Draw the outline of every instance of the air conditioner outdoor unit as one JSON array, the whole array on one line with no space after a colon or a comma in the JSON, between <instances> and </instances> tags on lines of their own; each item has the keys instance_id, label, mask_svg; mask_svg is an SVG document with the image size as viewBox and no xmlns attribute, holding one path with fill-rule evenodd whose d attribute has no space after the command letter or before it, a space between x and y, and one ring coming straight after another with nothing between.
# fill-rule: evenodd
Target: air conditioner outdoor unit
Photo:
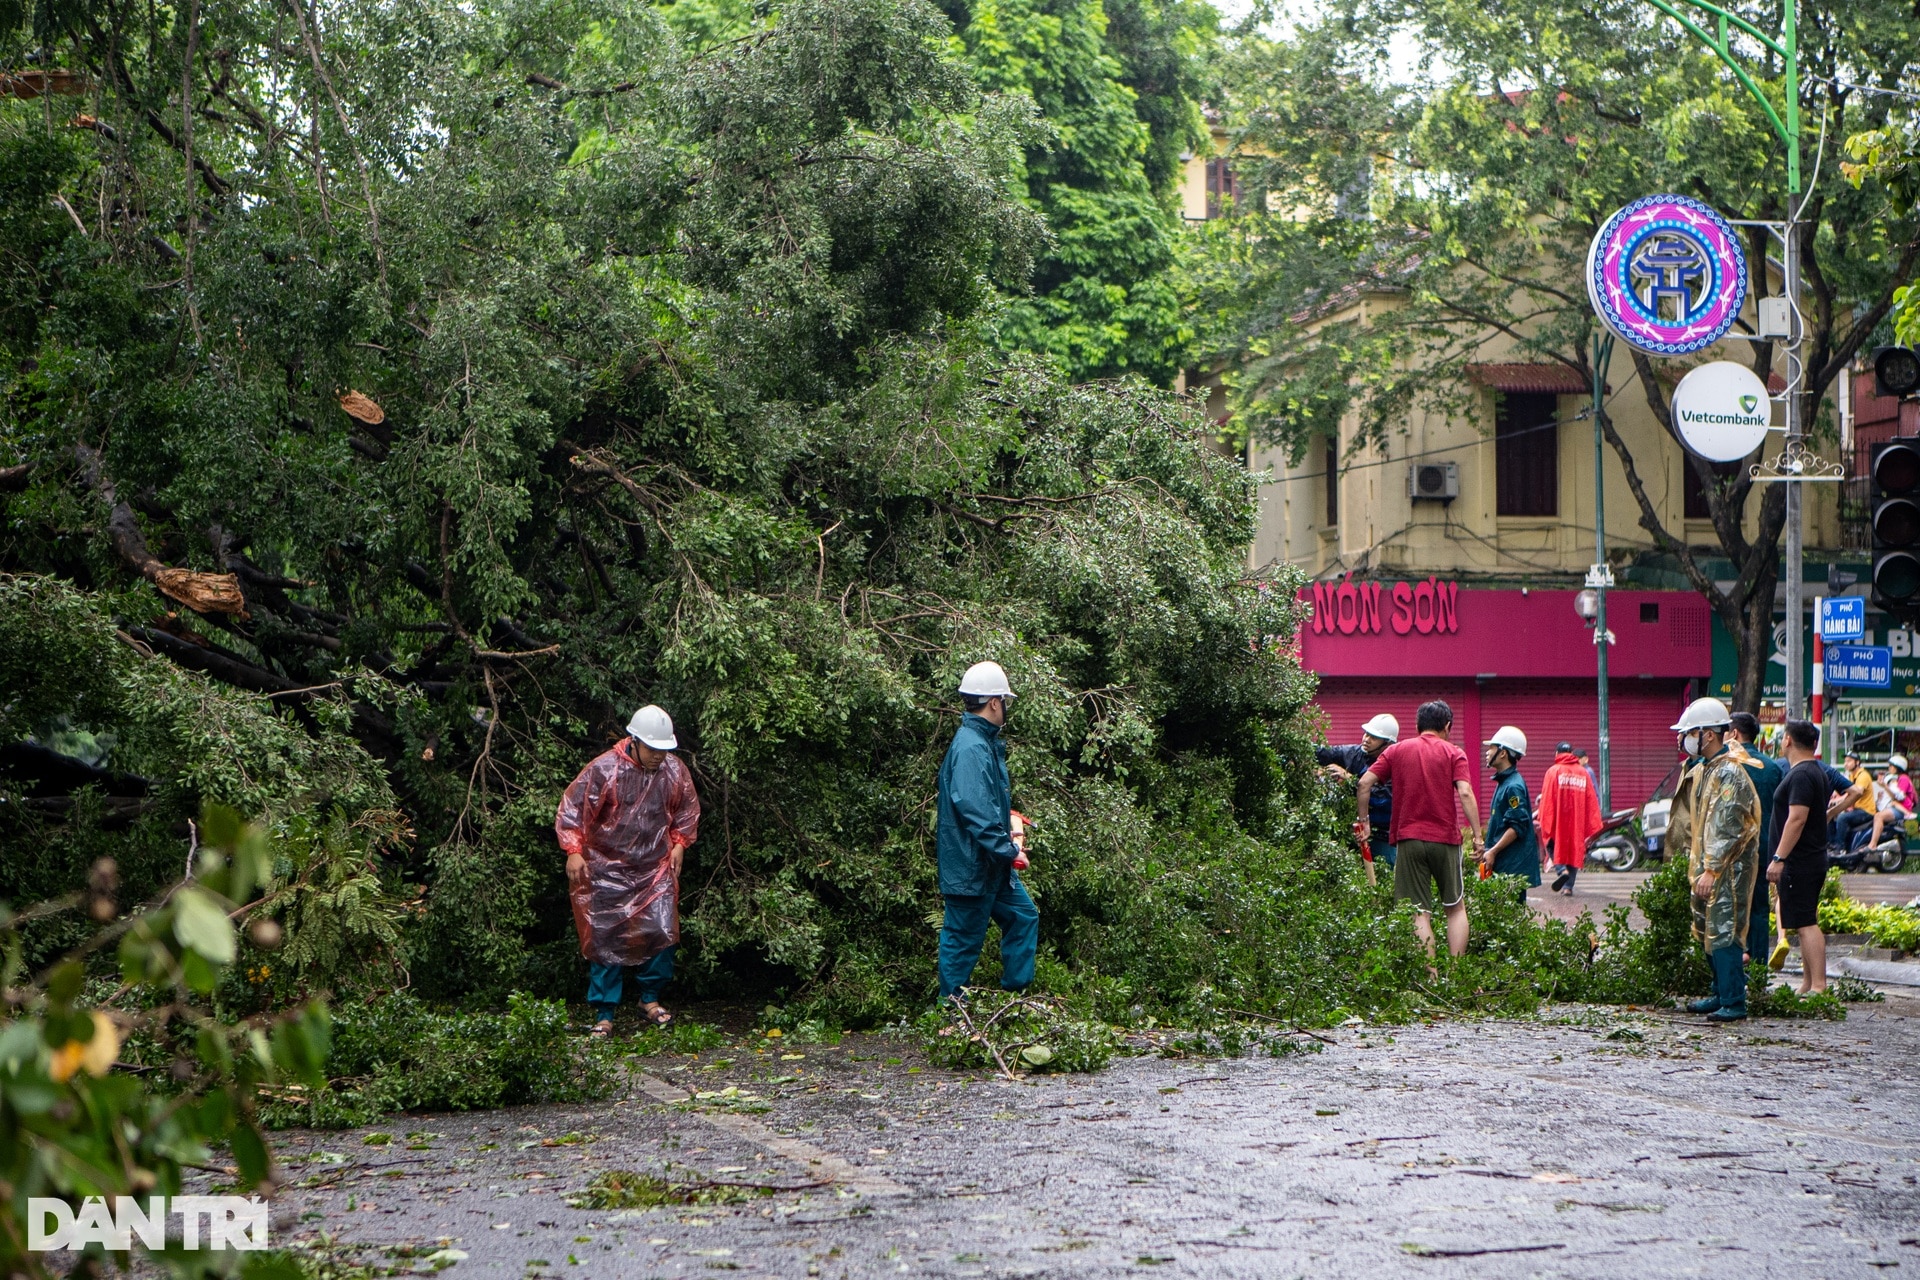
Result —
<instances>
[{"instance_id":1,"label":"air conditioner outdoor unit","mask_svg":"<svg viewBox=\"0 0 1920 1280\"><path fill-rule=\"evenodd\" d=\"M1407 476L1407 495L1414 500L1451 501L1459 496L1459 472L1457 462L1409 462Z\"/></svg>"}]
</instances>

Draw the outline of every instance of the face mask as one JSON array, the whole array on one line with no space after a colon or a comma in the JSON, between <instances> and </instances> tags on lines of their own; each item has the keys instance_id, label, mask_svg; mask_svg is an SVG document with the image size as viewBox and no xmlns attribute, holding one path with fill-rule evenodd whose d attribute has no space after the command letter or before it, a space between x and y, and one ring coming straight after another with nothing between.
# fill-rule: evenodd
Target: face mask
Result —
<instances>
[{"instance_id":1,"label":"face mask","mask_svg":"<svg viewBox=\"0 0 1920 1280\"><path fill-rule=\"evenodd\" d=\"M1696 756L1700 754L1701 748L1701 736L1697 731L1682 736L1682 748L1688 756Z\"/></svg>"}]
</instances>

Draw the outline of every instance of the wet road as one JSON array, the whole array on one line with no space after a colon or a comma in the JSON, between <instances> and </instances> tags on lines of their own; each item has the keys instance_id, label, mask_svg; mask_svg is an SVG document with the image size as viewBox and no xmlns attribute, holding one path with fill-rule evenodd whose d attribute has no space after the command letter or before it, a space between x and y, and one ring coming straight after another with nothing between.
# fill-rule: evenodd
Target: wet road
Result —
<instances>
[{"instance_id":1,"label":"wet road","mask_svg":"<svg viewBox=\"0 0 1920 1280\"><path fill-rule=\"evenodd\" d=\"M1920 1045L1920 1002L1895 997L1840 1024L1754 1023L1724 1031L1672 1013L1571 1008L1539 1020L1342 1028L1321 1053L1227 1061L1119 1060L1106 1073L1005 1083L938 1072L890 1037L850 1037L834 1048L752 1038L699 1057L639 1059L635 1094L614 1104L394 1119L392 1146L364 1146L361 1133L282 1135L289 1187L275 1204L275 1243L325 1234L361 1261L406 1268L442 1245L464 1254L450 1273L458 1277L969 1276L1620 1276L1624 1275L1841 1276L1920 1266L1920 1120L1907 1085ZM567 1196L608 1168L777 1185L833 1184L727 1205L612 1211L568 1207Z\"/></svg>"}]
</instances>

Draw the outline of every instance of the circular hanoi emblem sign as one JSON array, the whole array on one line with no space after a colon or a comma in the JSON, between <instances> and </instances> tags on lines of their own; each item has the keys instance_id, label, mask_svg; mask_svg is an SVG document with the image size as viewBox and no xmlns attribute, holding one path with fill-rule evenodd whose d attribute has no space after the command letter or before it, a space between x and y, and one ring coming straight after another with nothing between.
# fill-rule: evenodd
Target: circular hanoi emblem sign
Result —
<instances>
[{"instance_id":1,"label":"circular hanoi emblem sign","mask_svg":"<svg viewBox=\"0 0 1920 1280\"><path fill-rule=\"evenodd\" d=\"M1593 309L1609 329L1630 345L1655 355L1676 356L1697 353L1722 338L1739 317L1747 292L1747 261L1734 228L1712 207L1683 195L1655 195L1636 200L1617 211L1598 231L1589 250L1586 282Z\"/></svg>"}]
</instances>

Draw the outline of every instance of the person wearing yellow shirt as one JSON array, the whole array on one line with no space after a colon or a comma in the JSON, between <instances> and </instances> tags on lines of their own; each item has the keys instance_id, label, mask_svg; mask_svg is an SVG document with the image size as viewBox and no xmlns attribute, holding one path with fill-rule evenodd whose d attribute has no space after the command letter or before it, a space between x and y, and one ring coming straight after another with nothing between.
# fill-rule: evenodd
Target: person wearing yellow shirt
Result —
<instances>
[{"instance_id":1,"label":"person wearing yellow shirt","mask_svg":"<svg viewBox=\"0 0 1920 1280\"><path fill-rule=\"evenodd\" d=\"M1837 815L1833 822L1835 843L1842 849L1850 849L1858 836L1871 826L1876 812L1874 801L1872 776L1863 766L1859 754L1850 751L1844 758L1843 771L1851 785L1851 793L1857 793L1857 798L1852 806Z\"/></svg>"}]
</instances>

